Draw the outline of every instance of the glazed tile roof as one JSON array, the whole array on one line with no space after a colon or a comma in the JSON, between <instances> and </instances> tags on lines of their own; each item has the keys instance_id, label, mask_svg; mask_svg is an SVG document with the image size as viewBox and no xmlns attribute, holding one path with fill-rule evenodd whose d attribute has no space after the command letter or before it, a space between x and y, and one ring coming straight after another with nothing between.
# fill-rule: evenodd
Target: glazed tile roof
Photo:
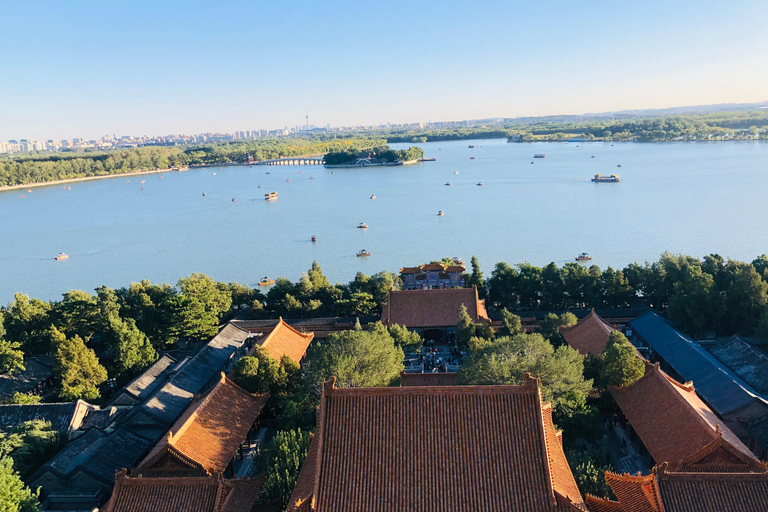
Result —
<instances>
[{"instance_id":1,"label":"glazed tile roof","mask_svg":"<svg viewBox=\"0 0 768 512\"><path fill-rule=\"evenodd\" d=\"M527 377L523 386L458 386L336 389L333 378L325 384L318 419L318 429L289 506L289 510L388 512L406 510L411 512L449 510L454 512L543 511L586 511L566 462L559 433L554 430L548 406L542 406L538 380Z\"/></svg>"},{"instance_id":2,"label":"glazed tile roof","mask_svg":"<svg viewBox=\"0 0 768 512\"><path fill-rule=\"evenodd\" d=\"M239 446L260 413L269 395L256 395L248 393L229 380L223 374L219 383L206 393L196 398L183 414L170 429L166 437L162 439L136 469L135 474L151 476L170 475L177 473L190 474L189 468L203 470L197 474L212 474L224 471L236 453Z\"/></svg>"},{"instance_id":3,"label":"glazed tile roof","mask_svg":"<svg viewBox=\"0 0 768 512\"><path fill-rule=\"evenodd\" d=\"M429 263L431 264L427 264L420 266L420 269L424 271L442 271L446 268L443 264L437 263Z\"/></svg>"},{"instance_id":4,"label":"glazed tile roof","mask_svg":"<svg viewBox=\"0 0 768 512\"><path fill-rule=\"evenodd\" d=\"M732 431L723 425L717 417L698 397L692 383L684 384L678 383L661 371L658 364L646 364L645 375L632 384L619 388L610 386L609 390L624 414L638 434L656 463L667 462L675 464L692 455L721 437L745 456L753 459L749 450Z\"/></svg>"},{"instance_id":5,"label":"glazed tile roof","mask_svg":"<svg viewBox=\"0 0 768 512\"><path fill-rule=\"evenodd\" d=\"M386 325L398 324L410 328L437 327L455 327L458 322L458 315L462 305L466 306L469 316L475 321L490 321L487 314L484 301L479 300L476 287L446 289L389 291L387 302L383 307L382 322Z\"/></svg>"},{"instance_id":6,"label":"glazed tile roof","mask_svg":"<svg viewBox=\"0 0 768 512\"><path fill-rule=\"evenodd\" d=\"M455 386L459 384L458 377L458 373L454 372L418 373L411 373L403 372L401 375L401 387L420 386Z\"/></svg>"},{"instance_id":7,"label":"glazed tile roof","mask_svg":"<svg viewBox=\"0 0 768 512\"><path fill-rule=\"evenodd\" d=\"M272 330L259 344L262 348L266 350L269 356L278 361L280 361L285 354L298 364L305 354L308 347L314 337L314 333L304 333L300 332L289 325L280 318L277 324Z\"/></svg>"},{"instance_id":8,"label":"glazed tile roof","mask_svg":"<svg viewBox=\"0 0 768 512\"><path fill-rule=\"evenodd\" d=\"M114 491L108 503L102 508L106 512L251 512L264 483L264 477L238 480L224 480L220 474L204 477L170 478L130 478L124 471L117 475Z\"/></svg>"},{"instance_id":9,"label":"glazed tile roof","mask_svg":"<svg viewBox=\"0 0 768 512\"><path fill-rule=\"evenodd\" d=\"M560 332L569 345L583 355L590 354L594 356L598 356L604 352L606 348L610 334L617 329L610 325L597 315L593 309L586 317L578 321L575 325L568 327L561 327Z\"/></svg>"},{"instance_id":10,"label":"glazed tile roof","mask_svg":"<svg viewBox=\"0 0 768 512\"><path fill-rule=\"evenodd\" d=\"M720 473L680 473L668 472L663 464L655 468L650 475L644 476L619 475L606 472L606 479L617 498L617 502L587 496L586 502L591 512L765 512L768 501L768 474Z\"/></svg>"},{"instance_id":11,"label":"glazed tile roof","mask_svg":"<svg viewBox=\"0 0 768 512\"><path fill-rule=\"evenodd\" d=\"M417 274L421 273L421 269L418 267L402 267L399 272L402 274Z\"/></svg>"},{"instance_id":12,"label":"glazed tile roof","mask_svg":"<svg viewBox=\"0 0 768 512\"><path fill-rule=\"evenodd\" d=\"M700 396L720 415L738 414L738 411L753 405L765 410L759 415L768 414L768 402L758 395L754 389L698 344L672 327L668 322L653 312L650 311L630 322L633 328L651 348L685 380L695 382Z\"/></svg>"},{"instance_id":13,"label":"glazed tile roof","mask_svg":"<svg viewBox=\"0 0 768 512\"><path fill-rule=\"evenodd\" d=\"M768 508L768 474L708 474L668 473L658 470L656 476L665 512L765 512Z\"/></svg>"}]
</instances>

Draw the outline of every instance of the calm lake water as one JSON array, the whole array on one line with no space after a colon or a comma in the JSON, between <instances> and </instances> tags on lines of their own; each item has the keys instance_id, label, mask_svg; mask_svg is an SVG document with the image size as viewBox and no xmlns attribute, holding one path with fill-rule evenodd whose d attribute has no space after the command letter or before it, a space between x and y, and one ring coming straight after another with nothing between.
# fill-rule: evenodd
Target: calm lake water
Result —
<instances>
[{"instance_id":1,"label":"calm lake water","mask_svg":"<svg viewBox=\"0 0 768 512\"><path fill-rule=\"evenodd\" d=\"M427 156L438 160L414 166L331 170L319 166L239 167L205 168L145 176L141 185L139 176L73 183L70 191L55 186L0 192L0 305L9 302L18 291L43 299L57 299L69 289L91 290L103 284L118 288L143 279L171 283L194 272L204 272L217 280L255 285L262 276L285 276L296 281L315 259L332 282L348 282L358 270L368 274L416 265L446 256L477 257L487 277L497 261L565 264L581 252L589 252L601 268L654 259L664 250L702 256L711 252L746 261L768 251L768 231L765 226L768 203L768 144L741 142L638 144L634 143L546 143L516 144L499 139L421 144ZM588 181L596 173L621 173L623 183L598 184ZM279 201L263 201L265 192L278 191ZM60 251L71 255L65 262L52 259ZM355 257L362 248L374 253L368 258ZM547 154L532 165L534 152ZM356 229L358 222L368 223L369 230Z\"/></svg>"}]
</instances>

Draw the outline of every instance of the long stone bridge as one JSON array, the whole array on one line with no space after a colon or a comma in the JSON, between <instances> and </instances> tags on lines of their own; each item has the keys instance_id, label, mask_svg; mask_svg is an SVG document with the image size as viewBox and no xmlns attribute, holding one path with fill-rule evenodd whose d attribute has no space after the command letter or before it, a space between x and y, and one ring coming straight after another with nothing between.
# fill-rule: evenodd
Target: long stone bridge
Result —
<instances>
[{"instance_id":1,"label":"long stone bridge","mask_svg":"<svg viewBox=\"0 0 768 512\"><path fill-rule=\"evenodd\" d=\"M270 166L279 165L324 165L324 156L319 156L317 157L285 157L276 159L257 162L257 165L272 165Z\"/></svg>"}]
</instances>

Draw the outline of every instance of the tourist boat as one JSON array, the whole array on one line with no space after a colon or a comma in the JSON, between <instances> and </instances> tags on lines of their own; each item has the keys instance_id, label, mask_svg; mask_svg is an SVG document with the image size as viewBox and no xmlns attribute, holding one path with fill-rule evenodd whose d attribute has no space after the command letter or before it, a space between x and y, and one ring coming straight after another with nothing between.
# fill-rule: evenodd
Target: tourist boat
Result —
<instances>
[{"instance_id":1,"label":"tourist boat","mask_svg":"<svg viewBox=\"0 0 768 512\"><path fill-rule=\"evenodd\" d=\"M265 276L262 280L258 282L258 285L261 286L267 286L271 285L275 283L275 280Z\"/></svg>"},{"instance_id":2,"label":"tourist boat","mask_svg":"<svg viewBox=\"0 0 768 512\"><path fill-rule=\"evenodd\" d=\"M484 183L483 182L479 182L478 181L477 186L484 186Z\"/></svg>"},{"instance_id":3,"label":"tourist boat","mask_svg":"<svg viewBox=\"0 0 768 512\"><path fill-rule=\"evenodd\" d=\"M621 182L620 176L617 174L613 174L609 176L604 176L601 174L597 174L590 180L593 182L601 182L614 183Z\"/></svg>"},{"instance_id":4,"label":"tourist boat","mask_svg":"<svg viewBox=\"0 0 768 512\"><path fill-rule=\"evenodd\" d=\"M259 188L259 189L263 187L260 185L259 184L257 188Z\"/></svg>"},{"instance_id":5,"label":"tourist boat","mask_svg":"<svg viewBox=\"0 0 768 512\"><path fill-rule=\"evenodd\" d=\"M232 202L236 202L236 198L232 198Z\"/></svg>"},{"instance_id":6,"label":"tourist boat","mask_svg":"<svg viewBox=\"0 0 768 512\"><path fill-rule=\"evenodd\" d=\"M544 154L534 154L534 158L545 158L546 155Z\"/></svg>"},{"instance_id":7,"label":"tourist boat","mask_svg":"<svg viewBox=\"0 0 768 512\"><path fill-rule=\"evenodd\" d=\"M311 242L316 242L316 236L312 236L311 238Z\"/></svg>"},{"instance_id":8,"label":"tourist boat","mask_svg":"<svg viewBox=\"0 0 768 512\"><path fill-rule=\"evenodd\" d=\"M440 216L444 216L444 212L442 211L443 210L439 211L437 215Z\"/></svg>"},{"instance_id":9,"label":"tourist boat","mask_svg":"<svg viewBox=\"0 0 768 512\"><path fill-rule=\"evenodd\" d=\"M289 179L287 179L286 182L291 182L291 180Z\"/></svg>"},{"instance_id":10,"label":"tourist boat","mask_svg":"<svg viewBox=\"0 0 768 512\"><path fill-rule=\"evenodd\" d=\"M532 161L531 160L531 164L534 164L536 162Z\"/></svg>"},{"instance_id":11,"label":"tourist boat","mask_svg":"<svg viewBox=\"0 0 768 512\"><path fill-rule=\"evenodd\" d=\"M459 174L459 171L455 171L454 173L455 175Z\"/></svg>"},{"instance_id":12,"label":"tourist boat","mask_svg":"<svg viewBox=\"0 0 768 512\"><path fill-rule=\"evenodd\" d=\"M54 259L59 261L68 259L69 256L65 253L61 252Z\"/></svg>"},{"instance_id":13,"label":"tourist boat","mask_svg":"<svg viewBox=\"0 0 768 512\"><path fill-rule=\"evenodd\" d=\"M146 182L146 180L141 180L140 183L142 184Z\"/></svg>"},{"instance_id":14,"label":"tourist boat","mask_svg":"<svg viewBox=\"0 0 768 512\"><path fill-rule=\"evenodd\" d=\"M436 158L434 157L430 158L422 158L418 161L425 162L432 161L436 161Z\"/></svg>"},{"instance_id":15,"label":"tourist boat","mask_svg":"<svg viewBox=\"0 0 768 512\"><path fill-rule=\"evenodd\" d=\"M471 156L470 159L475 159L475 157L473 156Z\"/></svg>"},{"instance_id":16,"label":"tourist boat","mask_svg":"<svg viewBox=\"0 0 768 512\"><path fill-rule=\"evenodd\" d=\"M202 195L204 197L207 195L203 192Z\"/></svg>"},{"instance_id":17,"label":"tourist boat","mask_svg":"<svg viewBox=\"0 0 768 512\"><path fill-rule=\"evenodd\" d=\"M303 174L303 171L299 171L299 174Z\"/></svg>"},{"instance_id":18,"label":"tourist boat","mask_svg":"<svg viewBox=\"0 0 768 512\"><path fill-rule=\"evenodd\" d=\"M24 198L27 196L23 195L20 195L19 198Z\"/></svg>"},{"instance_id":19,"label":"tourist boat","mask_svg":"<svg viewBox=\"0 0 768 512\"><path fill-rule=\"evenodd\" d=\"M469 145L468 148L475 148L475 146L473 145Z\"/></svg>"},{"instance_id":20,"label":"tourist boat","mask_svg":"<svg viewBox=\"0 0 768 512\"><path fill-rule=\"evenodd\" d=\"M368 229L368 228L367 224L360 222L357 226L357 228L362 229Z\"/></svg>"},{"instance_id":21,"label":"tourist boat","mask_svg":"<svg viewBox=\"0 0 768 512\"><path fill-rule=\"evenodd\" d=\"M370 256L371 254L370 252L364 249L357 253L357 257L361 257Z\"/></svg>"},{"instance_id":22,"label":"tourist boat","mask_svg":"<svg viewBox=\"0 0 768 512\"><path fill-rule=\"evenodd\" d=\"M211 174L215 176L217 174L214 172Z\"/></svg>"},{"instance_id":23,"label":"tourist boat","mask_svg":"<svg viewBox=\"0 0 768 512\"><path fill-rule=\"evenodd\" d=\"M622 167L621 164L617 164L617 167L620 168Z\"/></svg>"},{"instance_id":24,"label":"tourist boat","mask_svg":"<svg viewBox=\"0 0 768 512\"><path fill-rule=\"evenodd\" d=\"M370 199L376 199L376 195L374 194L370 196Z\"/></svg>"},{"instance_id":25,"label":"tourist boat","mask_svg":"<svg viewBox=\"0 0 768 512\"><path fill-rule=\"evenodd\" d=\"M587 253L581 253L575 258L577 262L578 261L585 261L592 260L592 257Z\"/></svg>"},{"instance_id":26,"label":"tourist boat","mask_svg":"<svg viewBox=\"0 0 768 512\"><path fill-rule=\"evenodd\" d=\"M267 174L271 174L268 170L266 173Z\"/></svg>"},{"instance_id":27,"label":"tourist boat","mask_svg":"<svg viewBox=\"0 0 768 512\"><path fill-rule=\"evenodd\" d=\"M446 181L445 186L452 186L452 183L451 182L447 182Z\"/></svg>"},{"instance_id":28,"label":"tourist boat","mask_svg":"<svg viewBox=\"0 0 768 512\"><path fill-rule=\"evenodd\" d=\"M270 201L277 200L278 198L278 193L276 192L272 192L265 194L265 200Z\"/></svg>"},{"instance_id":29,"label":"tourist boat","mask_svg":"<svg viewBox=\"0 0 768 512\"><path fill-rule=\"evenodd\" d=\"M591 158L596 158L595 155L592 155Z\"/></svg>"},{"instance_id":30,"label":"tourist boat","mask_svg":"<svg viewBox=\"0 0 768 512\"><path fill-rule=\"evenodd\" d=\"M312 180L316 179L313 177L308 178L311 180Z\"/></svg>"},{"instance_id":31,"label":"tourist boat","mask_svg":"<svg viewBox=\"0 0 768 512\"><path fill-rule=\"evenodd\" d=\"M29 188L27 192L30 193L33 191L30 189Z\"/></svg>"}]
</instances>

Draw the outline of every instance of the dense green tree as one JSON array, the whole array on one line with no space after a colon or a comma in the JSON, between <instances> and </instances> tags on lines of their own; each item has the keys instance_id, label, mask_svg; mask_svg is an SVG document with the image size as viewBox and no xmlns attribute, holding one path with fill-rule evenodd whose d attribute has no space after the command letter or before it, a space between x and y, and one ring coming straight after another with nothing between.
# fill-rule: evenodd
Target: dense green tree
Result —
<instances>
[{"instance_id":1,"label":"dense green tree","mask_svg":"<svg viewBox=\"0 0 768 512\"><path fill-rule=\"evenodd\" d=\"M51 331L51 337L54 341L56 348L54 355L54 365L53 374L55 378L57 394L61 400L70 401L81 399L88 401L94 401L100 397L98 386L107 379L107 372L100 363L93 350L89 349L78 335L68 338L54 327Z\"/></svg>"},{"instance_id":2,"label":"dense green tree","mask_svg":"<svg viewBox=\"0 0 768 512\"><path fill-rule=\"evenodd\" d=\"M6 331L6 340L20 343L26 354L41 354L49 352L50 348L49 341L49 328L51 324L51 304L37 299L30 299L26 294L16 294L13 301L5 312L4 327Z\"/></svg>"},{"instance_id":3,"label":"dense green tree","mask_svg":"<svg viewBox=\"0 0 768 512\"><path fill-rule=\"evenodd\" d=\"M279 431L258 458L256 465L257 471L266 473L266 479L260 495L260 500L267 502L278 501L282 510L286 507L297 481L299 473L307 455L310 441L308 432L299 430Z\"/></svg>"},{"instance_id":4,"label":"dense green tree","mask_svg":"<svg viewBox=\"0 0 768 512\"><path fill-rule=\"evenodd\" d=\"M489 385L521 385L525 373L540 377L544 401L552 401L554 414L565 417L584 405L593 383L583 379L583 356L569 346L561 346L556 349L539 333L534 334L521 334L511 337L498 338L495 342L486 344L479 350L471 354L460 370L460 378L466 384Z\"/></svg>"},{"instance_id":5,"label":"dense green tree","mask_svg":"<svg viewBox=\"0 0 768 512\"><path fill-rule=\"evenodd\" d=\"M393 339L396 346L400 347L405 351L412 352L420 349L423 344L423 339L418 333L408 330L406 326L401 326L397 324L388 326L388 332Z\"/></svg>"},{"instance_id":6,"label":"dense green tree","mask_svg":"<svg viewBox=\"0 0 768 512\"><path fill-rule=\"evenodd\" d=\"M513 267L504 262L499 262L495 266L491 276L488 282L489 288L488 300L496 306L515 310L518 306L518 296L517 285L519 276L517 270Z\"/></svg>"},{"instance_id":7,"label":"dense green tree","mask_svg":"<svg viewBox=\"0 0 768 512\"><path fill-rule=\"evenodd\" d=\"M54 429L49 421L37 420L30 420L15 426L7 433L0 433L0 455L10 455L13 461L14 468L23 479L27 477L49 459L64 445L67 439Z\"/></svg>"},{"instance_id":8,"label":"dense green tree","mask_svg":"<svg viewBox=\"0 0 768 512\"><path fill-rule=\"evenodd\" d=\"M7 374L25 370L24 358L24 354L22 350L20 350L21 344L17 342L11 342L0 339L0 374Z\"/></svg>"},{"instance_id":9,"label":"dense green tree","mask_svg":"<svg viewBox=\"0 0 768 512\"><path fill-rule=\"evenodd\" d=\"M558 266L553 261L542 269L541 276L542 283L541 296L541 307L544 309L559 309L565 307L565 293L563 280Z\"/></svg>"},{"instance_id":10,"label":"dense green tree","mask_svg":"<svg viewBox=\"0 0 768 512\"><path fill-rule=\"evenodd\" d=\"M676 323L678 327L692 336L701 338L705 333L716 330L722 310L723 303L722 298L715 285L714 278L711 274L704 273L701 267L694 266L686 268L682 273L681 279L674 284L674 294L670 297L667 312L671 320Z\"/></svg>"},{"instance_id":11,"label":"dense green tree","mask_svg":"<svg viewBox=\"0 0 768 512\"><path fill-rule=\"evenodd\" d=\"M38 508L38 496L37 492L32 492L23 482L13 467L13 460L7 456L2 456L0 459L0 510L7 512L37 512Z\"/></svg>"},{"instance_id":12,"label":"dense green tree","mask_svg":"<svg viewBox=\"0 0 768 512\"><path fill-rule=\"evenodd\" d=\"M597 497L604 498L615 499L613 494L605 479L605 471L614 471L611 462L611 456L607 448L599 447L586 450L580 449L567 450L566 457L577 485L582 495L590 494Z\"/></svg>"},{"instance_id":13,"label":"dense green tree","mask_svg":"<svg viewBox=\"0 0 768 512\"><path fill-rule=\"evenodd\" d=\"M615 270L609 267L602 273L603 300L600 306L612 308L627 307L631 299L634 295L634 291L630 285L628 280L621 270Z\"/></svg>"},{"instance_id":14,"label":"dense green tree","mask_svg":"<svg viewBox=\"0 0 768 512\"><path fill-rule=\"evenodd\" d=\"M557 345L561 344L560 328L575 325L578 321L576 316L569 312L565 312L560 315L553 313L547 313L539 323L539 331L542 336L551 342Z\"/></svg>"},{"instance_id":15,"label":"dense green tree","mask_svg":"<svg viewBox=\"0 0 768 512\"><path fill-rule=\"evenodd\" d=\"M9 398L2 402L7 405L13 404L17 405L21 405L36 404L41 403L42 397L38 395L16 392Z\"/></svg>"},{"instance_id":16,"label":"dense green tree","mask_svg":"<svg viewBox=\"0 0 768 512\"><path fill-rule=\"evenodd\" d=\"M633 383L644 375L645 367L641 359L637 356L634 348L621 331L615 331L610 334L606 350L603 355L601 375L601 380L605 385L620 386L626 386Z\"/></svg>"},{"instance_id":17,"label":"dense green tree","mask_svg":"<svg viewBox=\"0 0 768 512\"><path fill-rule=\"evenodd\" d=\"M257 289L253 289L246 285L242 285L236 282L232 282L227 285L229 289L232 300L232 308L239 310L245 309L251 306L253 302L257 300L263 302L265 299L264 295Z\"/></svg>"},{"instance_id":18,"label":"dense green tree","mask_svg":"<svg viewBox=\"0 0 768 512\"><path fill-rule=\"evenodd\" d=\"M134 319L123 320L118 317L111 321L111 330L109 334L109 343L113 350L114 369L117 375L128 374L134 374L153 363L157 358L157 353L146 335L137 328Z\"/></svg>"},{"instance_id":19,"label":"dense green tree","mask_svg":"<svg viewBox=\"0 0 768 512\"><path fill-rule=\"evenodd\" d=\"M117 291L120 302L120 311L123 316L135 320L137 328L146 335L156 349L163 349L172 345L177 341L180 330L180 322L179 313L181 301L174 287L167 284L155 285L146 280L137 283L133 283L127 288L122 288Z\"/></svg>"},{"instance_id":20,"label":"dense green tree","mask_svg":"<svg viewBox=\"0 0 768 512\"><path fill-rule=\"evenodd\" d=\"M730 261L725 268L727 286L725 290L725 301L727 313L725 318L728 331L750 336L757 328L760 316L768 301L768 285L751 265Z\"/></svg>"},{"instance_id":21,"label":"dense green tree","mask_svg":"<svg viewBox=\"0 0 768 512\"><path fill-rule=\"evenodd\" d=\"M497 334L500 336L514 336L524 332L522 325L521 318L517 315L510 312L505 308L501 309L502 317L502 326Z\"/></svg>"},{"instance_id":22,"label":"dense green tree","mask_svg":"<svg viewBox=\"0 0 768 512\"><path fill-rule=\"evenodd\" d=\"M487 291L483 274L480 268L478 260L475 255L471 257L471 266L472 270L471 274L465 277L467 286L476 286L478 292L479 299L485 299L487 296Z\"/></svg>"},{"instance_id":23,"label":"dense green tree","mask_svg":"<svg viewBox=\"0 0 768 512\"><path fill-rule=\"evenodd\" d=\"M280 362L269 356L265 349L258 347L252 356L243 357L234 366L230 374L230 378L241 387L251 393L270 393L274 396L293 389L295 385L295 379L299 378L300 370L298 364L285 355Z\"/></svg>"},{"instance_id":24,"label":"dense green tree","mask_svg":"<svg viewBox=\"0 0 768 512\"><path fill-rule=\"evenodd\" d=\"M99 309L96 298L87 292L79 290L72 290L65 293L62 300L54 305L52 315L57 328L69 337L76 335L85 340L89 340L98 329L98 325Z\"/></svg>"},{"instance_id":25,"label":"dense green tree","mask_svg":"<svg viewBox=\"0 0 768 512\"><path fill-rule=\"evenodd\" d=\"M189 338L198 339L211 337L217 334L219 322L225 313L229 311L232 305L231 291L226 284L216 282L204 274L195 273L188 277L180 279L178 283L181 299L180 319L181 323L181 334Z\"/></svg>"},{"instance_id":26,"label":"dense green tree","mask_svg":"<svg viewBox=\"0 0 768 512\"><path fill-rule=\"evenodd\" d=\"M386 328L379 322L369 325L368 330L335 332L331 334L324 344L312 344L308 350L308 358L311 362L307 377L309 383L316 389L331 376L336 376L336 386L345 388L387 386L400 375L403 369L403 350L395 345L394 339L390 336Z\"/></svg>"},{"instance_id":27,"label":"dense green tree","mask_svg":"<svg viewBox=\"0 0 768 512\"><path fill-rule=\"evenodd\" d=\"M456 338L456 343L460 346L465 347L469 346L469 343L472 338L479 338L487 340L491 340L495 337L495 333L489 324L481 322L474 322L469 315L466 307L463 304L458 314L458 321L455 334Z\"/></svg>"},{"instance_id":28,"label":"dense green tree","mask_svg":"<svg viewBox=\"0 0 768 512\"><path fill-rule=\"evenodd\" d=\"M538 309L541 299L541 269L526 262L517 265L518 269L517 285L516 287L521 307L531 310Z\"/></svg>"}]
</instances>

